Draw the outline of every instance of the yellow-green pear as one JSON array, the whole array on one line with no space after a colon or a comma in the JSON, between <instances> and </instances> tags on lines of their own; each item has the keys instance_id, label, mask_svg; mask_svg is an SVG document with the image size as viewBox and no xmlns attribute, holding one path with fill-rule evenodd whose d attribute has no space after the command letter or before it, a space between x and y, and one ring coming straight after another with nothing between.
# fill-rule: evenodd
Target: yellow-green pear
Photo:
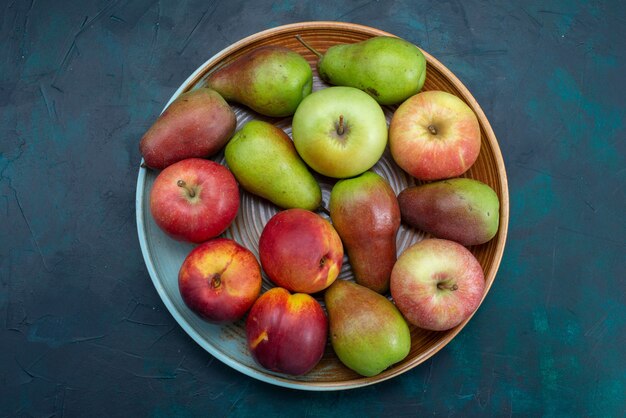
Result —
<instances>
[{"instance_id":1,"label":"yellow-green pear","mask_svg":"<svg viewBox=\"0 0 626 418\"><path fill-rule=\"evenodd\" d=\"M264 198L282 208L300 208L310 210L315 210L320 206L322 197L320 186L298 154L289 136L281 129L269 123L263 121L253 120L244 125L242 129L236 132L226 147L225 152L226 163L237 180L246 191Z\"/></svg>"},{"instance_id":2,"label":"yellow-green pear","mask_svg":"<svg viewBox=\"0 0 626 418\"><path fill-rule=\"evenodd\" d=\"M421 50L415 45L403 39L389 36L378 36L363 41L351 44L340 44L330 47L323 55L308 45L302 38L298 37L301 42L319 57L317 65L319 75L325 81L333 85L354 87L364 91L370 95L381 105L390 105L400 103L419 92L423 86L426 78L426 59Z\"/></svg>"},{"instance_id":3,"label":"yellow-green pear","mask_svg":"<svg viewBox=\"0 0 626 418\"><path fill-rule=\"evenodd\" d=\"M390 300L376 292L358 284L342 280L336 280L325 292L325 302L329 317L330 338L333 349L342 363L356 372L364 376L373 376L379 374L390 366L402 360L409 354L411 346L411 337L408 325L400 312Z\"/></svg>"}]
</instances>

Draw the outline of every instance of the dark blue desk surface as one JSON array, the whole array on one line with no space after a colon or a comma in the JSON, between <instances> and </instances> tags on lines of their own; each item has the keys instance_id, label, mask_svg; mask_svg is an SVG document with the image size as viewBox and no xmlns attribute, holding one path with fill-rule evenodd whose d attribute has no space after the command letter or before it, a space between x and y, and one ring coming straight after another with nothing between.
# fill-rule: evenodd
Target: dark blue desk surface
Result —
<instances>
[{"instance_id":1,"label":"dark blue desk surface","mask_svg":"<svg viewBox=\"0 0 626 418\"><path fill-rule=\"evenodd\" d=\"M626 220L626 80L626 12L621 2L553 1L343 2L331 1L196 1L178 5L163 1L6 1L0 5L0 394L0 416L344 416L351 413L363 416L623 416L626 412ZM309 20L341 20L382 28L422 46L456 73L482 105L499 139L507 167L511 198L511 218L508 243L495 285L473 320L452 343L429 361L393 380L362 389L331 393L308 393L279 388L250 379L211 358L182 331L161 303L143 263L136 232L134 198L139 156L137 142L177 87L200 64L226 46L250 34L282 24Z\"/></svg>"}]
</instances>

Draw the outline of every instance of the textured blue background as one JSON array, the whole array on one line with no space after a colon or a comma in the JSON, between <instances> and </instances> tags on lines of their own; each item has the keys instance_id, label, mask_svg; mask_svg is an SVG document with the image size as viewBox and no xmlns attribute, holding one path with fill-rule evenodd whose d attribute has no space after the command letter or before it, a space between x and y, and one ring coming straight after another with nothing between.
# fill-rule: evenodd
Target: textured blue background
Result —
<instances>
[{"instance_id":1,"label":"textured blue background","mask_svg":"<svg viewBox=\"0 0 626 418\"><path fill-rule=\"evenodd\" d=\"M624 416L626 412L626 219L626 80L626 10L619 1L327 1L206 1L177 2L148 0L120 1L4 0L0 6L0 382L0 416L342 416L353 414L364 416ZM258 31L287 23L310 20L340 20L378 27L421 45L458 75L482 106L498 136L507 167L511 196L511 218L508 243L498 276L485 303L457 338L428 362L390 381L362 389L331 393L308 393L279 388L250 379L213 359L187 336L164 308L149 278L139 249L134 218L134 195L139 162L138 141L180 83L201 63L229 44Z\"/></svg>"}]
</instances>

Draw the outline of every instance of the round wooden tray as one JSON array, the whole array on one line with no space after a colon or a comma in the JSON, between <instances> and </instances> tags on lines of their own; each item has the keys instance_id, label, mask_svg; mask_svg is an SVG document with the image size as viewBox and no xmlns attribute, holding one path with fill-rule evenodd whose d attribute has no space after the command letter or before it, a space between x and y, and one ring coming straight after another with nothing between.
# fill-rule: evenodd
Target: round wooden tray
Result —
<instances>
[{"instance_id":1,"label":"round wooden tray","mask_svg":"<svg viewBox=\"0 0 626 418\"><path fill-rule=\"evenodd\" d=\"M428 359L454 338L469 320L446 332L433 332L411 327L412 346L409 355L402 361L376 376L367 378L358 375L341 364L329 344L320 363L308 375L296 377L270 372L255 363L247 350L244 320L225 326L208 324L190 311L185 305L178 291L177 278L179 268L193 246L172 240L157 227L150 214L149 193L157 173L141 167L138 178L136 200L136 213L139 238L145 262L154 285L167 308L185 331L199 344L216 358L251 377L280 386L309 390L339 390L359 387L386 380L407 371ZM425 51L427 62L427 77L423 90L444 90L461 98L476 112L481 128L482 144L478 160L464 176L479 180L491 186L500 198L500 227L497 236L486 244L469 248L479 261L485 273L486 287L485 298L494 280L503 254L507 232L509 212L509 199L505 169L498 143L487 119L477 102L454 74ZM314 70L314 90L327 87L316 75L316 57L296 40L295 35L301 35L308 43L321 52L334 44L358 42L379 35L395 36L380 30L360 25L336 22L307 22L282 26L252 35L228 47L214 56L196 70L177 90L165 107L183 92L201 87L207 75L242 55L263 45L281 45L297 51L307 59ZM263 200L242 191L242 202L238 216L225 235L243 244L258 256L258 238L266 222L279 209ZM416 182L398 168L387 151L374 170L388 179L396 193ZM269 119L254 113L245 107L232 104L240 127L250 119L261 119L272 122L290 134L291 118ZM421 232L402 226L398 234L398 255L411 244L425 238ZM326 203L334 180L318 177L323 191L323 198ZM347 257L340 275L340 279L351 280L352 275ZM396 106L383 108L389 121ZM212 158L224 164L223 153ZM273 285L264 277L263 290Z\"/></svg>"}]
</instances>

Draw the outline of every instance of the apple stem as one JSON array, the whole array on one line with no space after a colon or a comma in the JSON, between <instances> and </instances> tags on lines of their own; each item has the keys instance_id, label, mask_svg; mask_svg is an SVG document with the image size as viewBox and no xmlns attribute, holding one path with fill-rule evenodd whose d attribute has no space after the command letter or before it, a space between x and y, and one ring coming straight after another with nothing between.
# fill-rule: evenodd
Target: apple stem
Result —
<instances>
[{"instance_id":1,"label":"apple stem","mask_svg":"<svg viewBox=\"0 0 626 418\"><path fill-rule=\"evenodd\" d=\"M217 273L212 277L211 282L211 284L213 288L218 288L221 284L221 277L219 273Z\"/></svg>"},{"instance_id":2,"label":"apple stem","mask_svg":"<svg viewBox=\"0 0 626 418\"><path fill-rule=\"evenodd\" d=\"M186 190L190 197L195 197L195 192L192 188L188 187L185 181L183 180L178 180L177 183L178 186L183 188Z\"/></svg>"},{"instance_id":3,"label":"apple stem","mask_svg":"<svg viewBox=\"0 0 626 418\"><path fill-rule=\"evenodd\" d=\"M300 35L296 35L295 38L304 46L310 51L315 54L318 58L319 59L323 58L323 55L305 41L304 41Z\"/></svg>"},{"instance_id":4,"label":"apple stem","mask_svg":"<svg viewBox=\"0 0 626 418\"><path fill-rule=\"evenodd\" d=\"M340 115L339 118L339 123L337 129L337 134L339 135L343 135L344 133L343 115Z\"/></svg>"},{"instance_id":5,"label":"apple stem","mask_svg":"<svg viewBox=\"0 0 626 418\"><path fill-rule=\"evenodd\" d=\"M437 135L437 130L435 126L433 125L429 125L428 128L429 132L434 135Z\"/></svg>"},{"instance_id":6,"label":"apple stem","mask_svg":"<svg viewBox=\"0 0 626 418\"><path fill-rule=\"evenodd\" d=\"M455 284L454 284L451 286L444 283L438 283L437 285L438 289L442 290L445 289L449 290L454 291L458 290L458 286Z\"/></svg>"}]
</instances>

